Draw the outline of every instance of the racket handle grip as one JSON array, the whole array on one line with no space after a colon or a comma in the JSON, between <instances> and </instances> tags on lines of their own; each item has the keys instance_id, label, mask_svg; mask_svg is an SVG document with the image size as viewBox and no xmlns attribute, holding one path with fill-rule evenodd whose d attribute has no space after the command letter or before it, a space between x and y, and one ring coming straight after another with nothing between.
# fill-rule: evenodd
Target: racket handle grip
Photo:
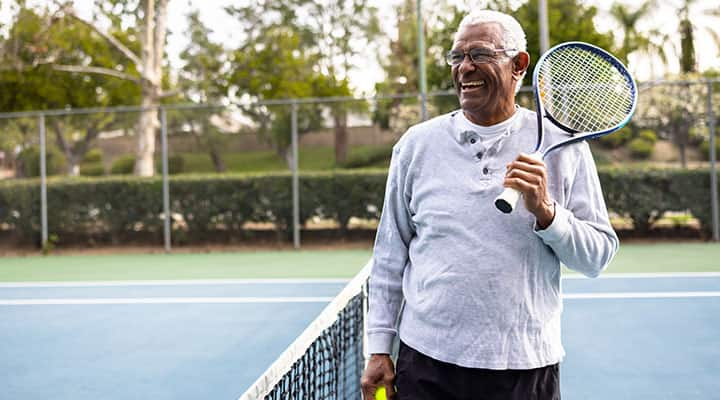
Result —
<instances>
[{"instance_id":1,"label":"racket handle grip","mask_svg":"<svg viewBox=\"0 0 720 400\"><path fill-rule=\"evenodd\" d=\"M495 205L498 209L504 213L508 214L512 212L517 204L518 201L522 193L512 188L506 188L495 200Z\"/></svg>"}]
</instances>

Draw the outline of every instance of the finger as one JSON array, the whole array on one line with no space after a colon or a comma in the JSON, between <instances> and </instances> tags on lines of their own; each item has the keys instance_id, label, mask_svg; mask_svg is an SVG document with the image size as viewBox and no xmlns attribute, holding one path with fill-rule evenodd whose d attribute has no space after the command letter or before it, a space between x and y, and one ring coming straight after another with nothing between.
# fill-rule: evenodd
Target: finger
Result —
<instances>
[{"instance_id":1,"label":"finger","mask_svg":"<svg viewBox=\"0 0 720 400\"><path fill-rule=\"evenodd\" d=\"M365 385L361 385L362 391L362 395L363 400L377 400L375 399L375 395L378 386Z\"/></svg>"},{"instance_id":2,"label":"finger","mask_svg":"<svg viewBox=\"0 0 720 400\"><path fill-rule=\"evenodd\" d=\"M518 178L526 182L536 186L543 186L544 178L542 175L532 172L525 171L517 169L514 169L509 171L506 175L506 179L509 178Z\"/></svg>"},{"instance_id":3,"label":"finger","mask_svg":"<svg viewBox=\"0 0 720 400\"><path fill-rule=\"evenodd\" d=\"M371 379L368 375L364 375L361 380L361 389L364 400L375 400L375 394L377 389L381 384L378 379L372 378Z\"/></svg>"},{"instance_id":4,"label":"finger","mask_svg":"<svg viewBox=\"0 0 720 400\"><path fill-rule=\"evenodd\" d=\"M531 194L529 195L533 195L536 191L537 186L534 184L526 181L520 178L515 177L513 178L506 178L504 181L504 186L512 188L526 195Z\"/></svg>"},{"instance_id":5,"label":"finger","mask_svg":"<svg viewBox=\"0 0 720 400\"><path fill-rule=\"evenodd\" d=\"M388 400L394 400L396 396L396 393L395 389L394 384L385 385Z\"/></svg>"},{"instance_id":6,"label":"finger","mask_svg":"<svg viewBox=\"0 0 720 400\"><path fill-rule=\"evenodd\" d=\"M530 172L537 175L545 176L546 172L546 169L544 165L531 164L521 161L516 160L507 165L507 171L517 170L521 170Z\"/></svg>"},{"instance_id":7,"label":"finger","mask_svg":"<svg viewBox=\"0 0 720 400\"><path fill-rule=\"evenodd\" d=\"M531 164L538 165L544 165L542 158L537 156L525 153L520 153L520 154L517 159L518 160Z\"/></svg>"}]
</instances>

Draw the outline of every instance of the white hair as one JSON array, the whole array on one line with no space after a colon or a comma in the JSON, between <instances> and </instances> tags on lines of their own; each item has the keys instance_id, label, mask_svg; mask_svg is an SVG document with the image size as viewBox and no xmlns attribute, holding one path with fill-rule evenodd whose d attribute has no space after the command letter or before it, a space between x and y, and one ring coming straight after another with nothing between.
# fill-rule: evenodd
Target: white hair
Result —
<instances>
[{"instance_id":1,"label":"white hair","mask_svg":"<svg viewBox=\"0 0 720 400\"><path fill-rule=\"evenodd\" d=\"M527 51L527 42L525 32L517 20L513 17L507 14L490 10L477 10L471 12L464 17L460 23L458 30L455 36L463 29L469 26L477 25L485 23L496 23L501 26L503 33L503 48L513 48L519 51Z\"/></svg>"},{"instance_id":2,"label":"white hair","mask_svg":"<svg viewBox=\"0 0 720 400\"><path fill-rule=\"evenodd\" d=\"M456 40L458 35L465 27L487 23L495 23L499 24L502 30L503 49L515 49L516 51L510 52L506 52L507 55L513 57L519 52L527 52L527 41L525 32L518 21L513 17L507 14L501 12L490 10L475 10L466 15L459 24L455 37ZM518 82L516 88L516 93L521 88L525 72Z\"/></svg>"}]
</instances>

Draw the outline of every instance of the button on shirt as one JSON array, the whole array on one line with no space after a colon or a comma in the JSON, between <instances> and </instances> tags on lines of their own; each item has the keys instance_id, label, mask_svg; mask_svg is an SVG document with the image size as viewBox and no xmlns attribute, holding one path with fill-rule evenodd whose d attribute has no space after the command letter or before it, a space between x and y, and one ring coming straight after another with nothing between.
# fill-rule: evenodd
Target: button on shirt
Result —
<instances>
[{"instance_id":1,"label":"button on shirt","mask_svg":"<svg viewBox=\"0 0 720 400\"><path fill-rule=\"evenodd\" d=\"M560 262L588 276L597 276L611 260L618 248L618 238L610 225L594 163L587 143L573 144L547 156L548 189L556 208L555 219L545 230L538 230L533 215L520 203L512 214L503 214L494 207L494 200L502 191L506 165L520 153L533 151L537 135L535 112L518 107L512 118L491 128L473 125L458 111L441 116L410 128L394 147L388 178L383 209L374 247L369 296L368 335L369 353L389 353L396 335L411 347L435 359L466 367L496 369L532 369L559 362L564 354L560 338L561 293L560 282ZM548 123L545 128L545 142L550 145L568 136Z\"/></svg>"}]
</instances>

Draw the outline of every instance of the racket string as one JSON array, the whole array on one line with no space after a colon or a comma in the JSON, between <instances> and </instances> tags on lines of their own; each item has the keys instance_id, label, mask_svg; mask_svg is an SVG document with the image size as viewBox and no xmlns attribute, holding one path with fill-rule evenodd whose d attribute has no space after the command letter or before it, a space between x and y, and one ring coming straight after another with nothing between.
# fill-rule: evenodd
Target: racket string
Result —
<instances>
[{"instance_id":1,"label":"racket string","mask_svg":"<svg viewBox=\"0 0 720 400\"><path fill-rule=\"evenodd\" d=\"M548 56L541 67L538 82L540 98L547 113L558 122L578 132L593 132L609 129L621 123L631 111L633 95L624 75L619 72L613 65L599 55L581 48L570 47L556 52Z\"/></svg>"}]
</instances>

